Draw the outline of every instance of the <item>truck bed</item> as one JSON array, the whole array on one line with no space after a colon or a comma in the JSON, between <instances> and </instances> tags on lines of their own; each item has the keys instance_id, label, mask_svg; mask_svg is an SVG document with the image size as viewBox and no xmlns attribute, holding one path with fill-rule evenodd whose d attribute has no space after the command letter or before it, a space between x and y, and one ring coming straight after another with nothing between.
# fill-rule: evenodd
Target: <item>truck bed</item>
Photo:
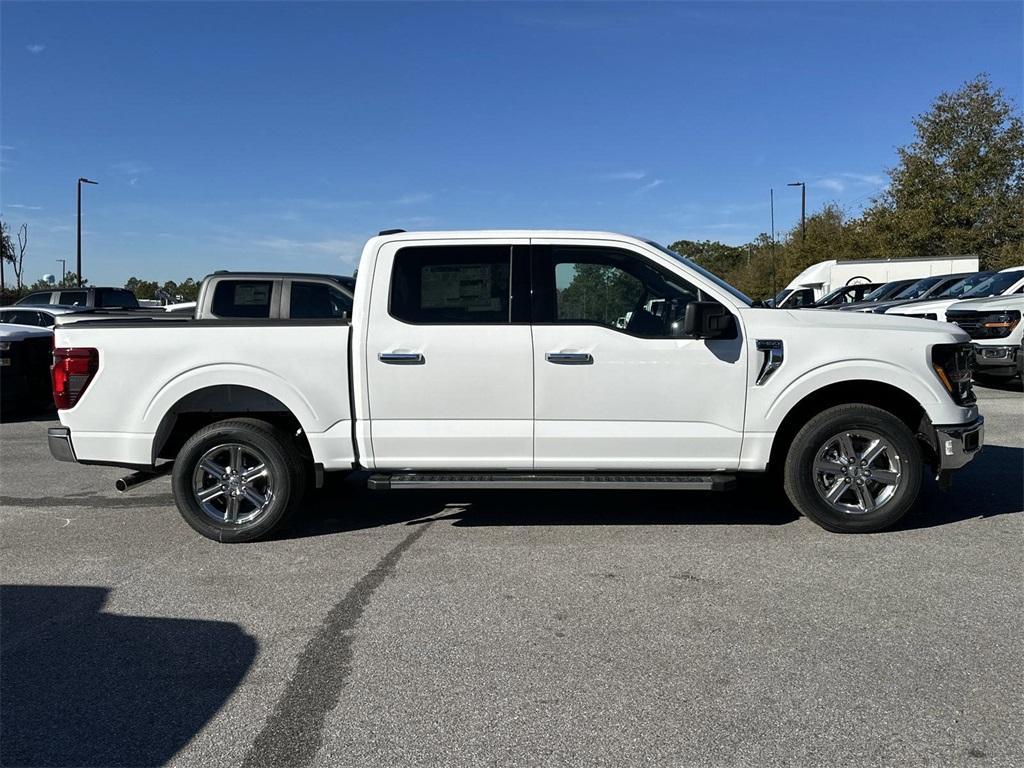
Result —
<instances>
[{"instance_id":1,"label":"truck bed","mask_svg":"<svg viewBox=\"0 0 1024 768\"><path fill-rule=\"evenodd\" d=\"M229 388L231 397L245 398L248 390L264 393L282 403L298 420L311 444L317 443L326 468L349 466L353 457L349 387L349 323L341 320L149 320L142 318L108 318L56 328L54 346L95 348L98 352L99 368L73 408L62 411L62 422L73 431L78 460L141 465L152 464L154 439L166 418L182 401L189 410L205 409L196 389Z\"/></svg>"}]
</instances>

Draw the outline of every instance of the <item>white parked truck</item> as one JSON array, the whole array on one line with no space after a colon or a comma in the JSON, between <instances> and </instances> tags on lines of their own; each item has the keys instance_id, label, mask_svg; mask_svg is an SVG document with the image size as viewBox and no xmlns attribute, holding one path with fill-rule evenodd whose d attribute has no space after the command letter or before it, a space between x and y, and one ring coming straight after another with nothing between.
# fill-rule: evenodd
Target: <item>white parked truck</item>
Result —
<instances>
[{"instance_id":1,"label":"white parked truck","mask_svg":"<svg viewBox=\"0 0 1024 768\"><path fill-rule=\"evenodd\" d=\"M774 307L791 309L808 306L837 288L865 283L887 283L903 279L914 279L938 275L975 272L979 267L978 258L971 256L952 256L954 257L845 260L827 260L810 266L793 279L775 298Z\"/></svg>"},{"instance_id":2,"label":"white parked truck","mask_svg":"<svg viewBox=\"0 0 1024 768\"><path fill-rule=\"evenodd\" d=\"M1019 295L1024 292L1024 266L1015 266L990 274L975 285L971 289L957 297L945 297L929 300L912 302L885 309L885 314L906 316L932 320L943 320L947 310L959 301L999 296Z\"/></svg>"},{"instance_id":3,"label":"white parked truck","mask_svg":"<svg viewBox=\"0 0 1024 768\"><path fill-rule=\"evenodd\" d=\"M50 450L57 459L132 468L122 488L172 468L175 502L186 521L205 537L242 542L270 533L299 505L307 482L320 483L325 472L366 471L371 489L484 488L722 490L740 474L776 470L794 507L831 531L873 531L895 524L915 502L927 465L943 477L970 461L983 444L983 422L971 390L968 336L953 325L859 313L815 313L755 308L748 298L704 269L653 242L613 233L565 231L387 232L370 239L362 251L351 314L295 317L297 294L311 291L304 276L213 275L201 289L199 317L178 323L113 320L57 328L53 385L62 426L49 431ZM216 318L201 314L206 300L221 308Z\"/></svg>"},{"instance_id":4,"label":"white parked truck","mask_svg":"<svg viewBox=\"0 0 1024 768\"><path fill-rule=\"evenodd\" d=\"M977 378L1008 379L1022 376L1024 372L1024 295L1016 294L966 300L955 303L945 312L946 320L957 325L972 338L974 353L974 371Z\"/></svg>"}]
</instances>

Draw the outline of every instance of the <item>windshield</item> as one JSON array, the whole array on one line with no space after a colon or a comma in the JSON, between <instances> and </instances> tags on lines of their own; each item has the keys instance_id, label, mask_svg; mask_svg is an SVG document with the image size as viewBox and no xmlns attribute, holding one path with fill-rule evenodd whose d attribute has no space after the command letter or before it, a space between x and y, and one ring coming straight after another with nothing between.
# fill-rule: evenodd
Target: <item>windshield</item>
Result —
<instances>
[{"instance_id":1,"label":"windshield","mask_svg":"<svg viewBox=\"0 0 1024 768\"><path fill-rule=\"evenodd\" d=\"M956 298L962 296L976 287L982 282L996 273L991 272L980 272L952 284L944 290L936 295L940 298Z\"/></svg>"},{"instance_id":2,"label":"windshield","mask_svg":"<svg viewBox=\"0 0 1024 768\"><path fill-rule=\"evenodd\" d=\"M653 241L644 241L649 245L655 248L679 262L692 269L741 302L746 306L751 306L753 302L750 298L740 291L714 274L690 259L683 256Z\"/></svg>"},{"instance_id":3,"label":"windshield","mask_svg":"<svg viewBox=\"0 0 1024 768\"><path fill-rule=\"evenodd\" d=\"M832 301L841 294L849 290L849 286L843 286L828 293L819 300L814 303L817 305L826 305Z\"/></svg>"},{"instance_id":4,"label":"windshield","mask_svg":"<svg viewBox=\"0 0 1024 768\"><path fill-rule=\"evenodd\" d=\"M864 297L864 301L876 301L890 294L894 290L898 289L898 285L891 283L887 283L880 286L872 291Z\"/></svg>"},{"instance_id":5,"label":"windshield","mask_svg":"<svg viewBox=\"0 0 1024 768\"><path fill-rule=\"evenodd\" d=\"M1024 270L1018 270L1010 272L999 272L984 280L975 287L966 293L962 294L962 298L978 298L999 295L1001 294L1024 276Z\"/></svg>"},{"instance_id":6,"label":"windshield","mask_svg":"<svg viewBox=\"0 0 1024 768\"><path fill-rule=\"evenodd\" d=\"M942 278L938 277L927 277L915 281L895 295L895 299L900 300L920 298L924 293L938 282Z\"/></svg>"}]
</instances>

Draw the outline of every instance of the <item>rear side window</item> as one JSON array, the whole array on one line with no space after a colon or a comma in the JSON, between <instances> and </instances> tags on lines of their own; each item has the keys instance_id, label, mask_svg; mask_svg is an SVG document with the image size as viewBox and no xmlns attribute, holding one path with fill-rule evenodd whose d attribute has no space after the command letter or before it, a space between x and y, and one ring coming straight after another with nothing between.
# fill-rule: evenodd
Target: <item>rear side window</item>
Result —
<instances>
[{"instance_id":1,"label":"rear side window","mask_svg":"<svg viewBox=\"0 0 1024 768\"><path fill-rule=\"evenodd\" d=\"M436 324L496 324L509 322L511 245L497 246L436 246L403 248L395 255L390 298L390 313L394 318L411 323Z\"/></svg>"},{"instance_id":2,"label":"rear side window","mask_svg":"<svg viewBox=\"0 0 1024 768\"><path fill-rule=\"evenodd\" d=\"M81 306L83 307L87 305L87 291L60 291L58 298L58 304L73 306Z\"/></svg>"},{"instance_id":3,"label":"rear side window","mask_svg":"<svg viewBox=\"0 0 1024 768\"><path fill-rule=\"evenodd\" d=\"M43 292L33 292L17 302L19 304L49 304L51 297L51 291L45 291Z\"/></svg>"},{"instance_id":4,"label":"rear side window","mask_svg":"<svg viewBox=\"0 0 1024 768\"><path fill-rule=\"evenodd\" d=\"M271 281L250 281L224 280L216 284L212 305L212 312L216 317L231 318L269 318L272 286Z\"/></svg>"},{"instance_id":5,"label":"rear side window","mask_svg":"<svg viewBox=\"0 0 1024 768\"><path fill-rule=\"evenodd\" d=\"M130 291L122 289L103 290L98 298L100 307L109 308L136 308L139 306L136 298Z\"/></svg>"},{"instance_id":6,"label":"rear side window","mask_svg":"<svg viewBox=\"0 0 1024 768\"><path fill-rule=\"evenodd\" d=\"M344 316L351 316L352 304L352 299L338 288L325 283L298 282L293 281L291 285L289 317L294 318L340 318Z\"/></svg>"}]
</instances>

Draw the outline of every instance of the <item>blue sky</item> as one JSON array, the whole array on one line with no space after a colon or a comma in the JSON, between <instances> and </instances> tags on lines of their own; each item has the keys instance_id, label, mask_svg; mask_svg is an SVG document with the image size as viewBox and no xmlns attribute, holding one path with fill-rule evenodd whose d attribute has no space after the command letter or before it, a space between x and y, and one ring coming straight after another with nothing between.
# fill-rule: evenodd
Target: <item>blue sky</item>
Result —
<instances>
[{"instance_id":1,"label":"blue sky","mask_svg":"<svg viewBox=\"0 0 1024 768\"><path fill-rule=\"evenodd\" d=\"M769 226L768 189L775 186L778 230L799 220L799 192L785 183L806 180L809 209L834 200L855 212L876 194L898 146L912 139L911 120L939 94L984 71L1021 104L1023 3L837 3L517 4L4 3L0 11L0 209L13 228L27 221L31 231L25 271L33 280L74 256L75 179L81 174L101 183L85 190L84 273L94 283L120 283L130 275L175 280L226 267L350 272L363 239L382 228L580 227L628 231L668 242L681 238L745 242Z\"/></svg>"}]
</instances>

